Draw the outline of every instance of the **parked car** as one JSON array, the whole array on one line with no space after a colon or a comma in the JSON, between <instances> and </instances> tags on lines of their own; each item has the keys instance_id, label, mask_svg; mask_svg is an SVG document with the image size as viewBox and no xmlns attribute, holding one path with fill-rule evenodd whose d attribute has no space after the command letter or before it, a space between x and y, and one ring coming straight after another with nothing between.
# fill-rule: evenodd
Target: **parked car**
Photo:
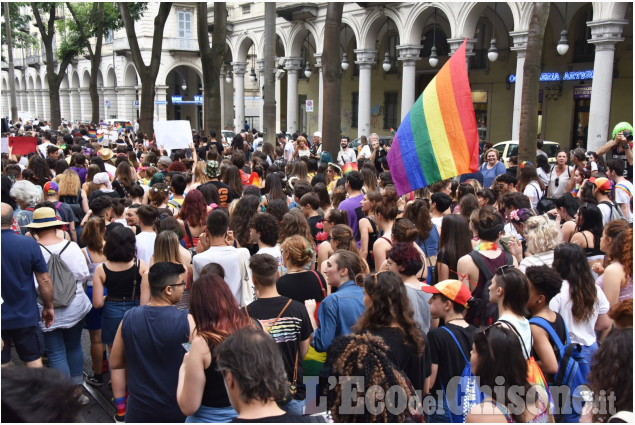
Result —
<instances>
[{"instance_id":1,"label":"parked car","mask_svg":"<svg viewBox=\"0 0 635 425\"><path fill-rule=\"evenodd\" d=\"M350 142L349 147L355 150L357 150L361 143L361 139L360 138L356 138ZM386 146L390 146L393 138L392 136L380 136L379 138L381 144L382 140Z\"/></svg>"},{"instance_id":2,"label":"parked car","mask_svg":"<svg viewBox=\"0 0 635 425\"><path fill-rule=\"evenodd\" d=\"M508 167L508 161L509 157L518 155L518 140L512 140L510 141L505 141L497 143L492 147L499 152L501 161L505 162L504 163L505 167ZM555 164L557 154L560 149L560 145L558 143L550 141L543 141L543 145L542 149L548 156L548 162L551 164Z\"/></svg>"},{"instance_id":3,"label":"parked car","mask_svg":"<svg viewBox=\"0 0 635 425\"><path fill-rule=\"evenodd\" d=\"M222 130L221 133L226 141L228 142L226 143L231 143L236 134L235 132L228 130Z\"/></svg>"}]
</instances>

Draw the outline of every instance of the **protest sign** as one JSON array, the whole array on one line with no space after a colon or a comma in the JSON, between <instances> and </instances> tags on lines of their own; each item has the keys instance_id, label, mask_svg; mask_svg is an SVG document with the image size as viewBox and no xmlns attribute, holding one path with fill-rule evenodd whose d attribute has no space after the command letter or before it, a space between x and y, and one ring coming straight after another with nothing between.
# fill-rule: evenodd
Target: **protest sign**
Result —
<instances>
[{"instance_id":1,"label":"protest sign","mask_svg":"<svg viewBox=\"0 0 635 425\"><path fill-rule=\"evenodd\" d=\"M26 155L32 152L36 152L37 146L37 137L9 137L8 144L12 149L12 153L15 155Z\"/></svg>"}]
</instances>

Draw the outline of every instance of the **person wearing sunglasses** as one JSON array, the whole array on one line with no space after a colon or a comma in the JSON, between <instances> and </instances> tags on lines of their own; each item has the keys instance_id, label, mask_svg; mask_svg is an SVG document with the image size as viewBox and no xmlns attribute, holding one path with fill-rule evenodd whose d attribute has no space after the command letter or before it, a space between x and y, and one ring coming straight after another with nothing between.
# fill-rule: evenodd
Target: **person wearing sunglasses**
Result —
<instances>
[{"instance_id":1,"label":"person wearing sunglasses","mask_svg":"<svg viewBox=\"0 0 635 425\"><path fill-rule=\"evenodd\" d=\"M126 383L129 393L126 407L118 410L116 421L121 422L124 414L127 421L184 422L186 417L179 408L176 397L179 371L185 351L181 345L191 340L195 326L193 318L185 311L171 307L180 301L186 284L181 277L186 271L182 265L172 262L157 262L150 269L148 275L150 294L150 301L145 305L131 310L125 314L116 334L112 348L110 360L112 369L124 369L128 372L122 376L124 388Z\"/></svg>"},{"instance_id":2,"label":"person wearing sunglasses","mask_svg":"<svg viewBox=\"0 0 635 425\"><path fill-rule=\"evenodd\" d=\"M550 198L555 199L562 197L567 191L567 185L574 172L574 166L567 166L567 152L561 149L556 156L556 164L549 173L549 180L547 192L547 196Z\"/></svg>"}]
</instances>

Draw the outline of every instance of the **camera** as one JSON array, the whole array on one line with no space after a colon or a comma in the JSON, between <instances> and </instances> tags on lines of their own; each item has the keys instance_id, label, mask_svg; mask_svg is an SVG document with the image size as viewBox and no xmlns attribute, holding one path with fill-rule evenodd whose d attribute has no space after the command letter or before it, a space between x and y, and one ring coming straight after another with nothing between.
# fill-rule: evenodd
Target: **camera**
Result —
<instances>
[{"instance_id":1,"label":"camera","mask_svg":"<svg viewBox=\"0 0 635 425\"><path fill-rule=\"evenodd\" d=\"M385 146L385 142L384 140L380 140L379 142L379 146L383 148Z\"/></svg>"},{"instance_id":2,"label":"camera","mask_svg":"<svg viewBox=\"0 0 635 425\"><path fill-rule=\"evenodd\" d=\"M623 136L628 142L632 142L633 140L633 136L631 131L628 131L626 130L622 132Z\"/></svg>"}]
</instances>

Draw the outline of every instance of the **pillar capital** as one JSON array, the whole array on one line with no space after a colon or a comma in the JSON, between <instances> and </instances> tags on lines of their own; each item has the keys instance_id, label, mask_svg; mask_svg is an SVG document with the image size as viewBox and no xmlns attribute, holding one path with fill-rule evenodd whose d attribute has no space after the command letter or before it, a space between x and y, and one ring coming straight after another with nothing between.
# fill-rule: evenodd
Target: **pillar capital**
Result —
<instances>
[{"instance_id":1,"label":"pillar capital","mask_svg":"<svg viewBox=\"0 0 635 425\"><path fill-rule=\"evenodd\" d=\"M623 41L622 32L623 26L628 24L628 20L610 19L611 20L591 21L586 23L591 30L591 39L587 40L588 43L595 44L596 50L614 50L616 43Z\"/></svg>"},{"instance_id":2,"label":"pillar capital","mask_svg":"<svg viewBox=\"0 0 635 425\"><path fill-rule=\"evenodd\" d=\"M298 57L285 57L284 64L284 69L288 71L298 71L303 68L302 67L302 58Z\"/></svg>"},{"instance_id":3,"label":"pillar capital","mask_svg":"<svg viewBox=\"0 0 635 425\"><path fill-rule=\"evenodd\" d=\"M355 64L359 65L361 69L362 66L369 67L376 63L375 57L377 53L377 50L373 50L356 49L354 52L356 56Z\"/></svg>"},{"instance_id":4,"label":"pillar capital","mask_svg":"<svg viewBox=\"0 0 635 425\"><path fill-rule=\"evenodd\" d=\"M247 62L232 62L231 65L232 65L234 74L240 75L246 73Z\"/></svg>"},{"instance_id":5,"label":"pillar capital","mask_svg":"<svg viewBox=\"0 0 635 425\"><path fill-rule=\"evenodd\" d=\"M421 45L402 45L396 46L397 52L398 50L398 55L397 59L401 61L408 62L414 62L421 59L420 53L423 46Z\"/></svg>"},{"instance_id":6,"label":"pillar capital","mask_svg":"<svg viewBox=\"0 0 635 425\"><path fill-rule=\"evenodd\" d=\"M518 57L524 57L527 47L528 35L528 31L516 31L508 33L512 36L513 45L509 48L513 51L516 51Z\"/></svg>"},{"instance_id":7,"label":"pillar capital","mask_svg":"<svg viewBox=\"0 0 635 425\"><path fill-rule=\"evenodd\" d=\"M449 55L451 56L462 44L466 38L457 38L455 39L448 39L447 42L450 47L450 51ZM478 40L475 38L468 38L466 46L466 57L474 56L475 55L474 51L474 47Z\"/></svg>"},{"instance_id":8,"label":"pillar capital","mask_svg":"<svg viewBox=\"0 0 635 425\"><path fill-rule=\"evenodd\" d=\"M256 62L256 70L260 73L264 72L265 59L258 59L254 62Z\"/></svg>"},{"instance_id":9,"label":"pillar capital","mask_svg":"<svg viewBox=\"0 0 635 425\"><path fill-rule=\"evenodd\" d=\"M314 53L315 63L314 67L315 66L317 68L321 68L322 66L322 54L320 53Z\"/></svg>"}]
</instances>

